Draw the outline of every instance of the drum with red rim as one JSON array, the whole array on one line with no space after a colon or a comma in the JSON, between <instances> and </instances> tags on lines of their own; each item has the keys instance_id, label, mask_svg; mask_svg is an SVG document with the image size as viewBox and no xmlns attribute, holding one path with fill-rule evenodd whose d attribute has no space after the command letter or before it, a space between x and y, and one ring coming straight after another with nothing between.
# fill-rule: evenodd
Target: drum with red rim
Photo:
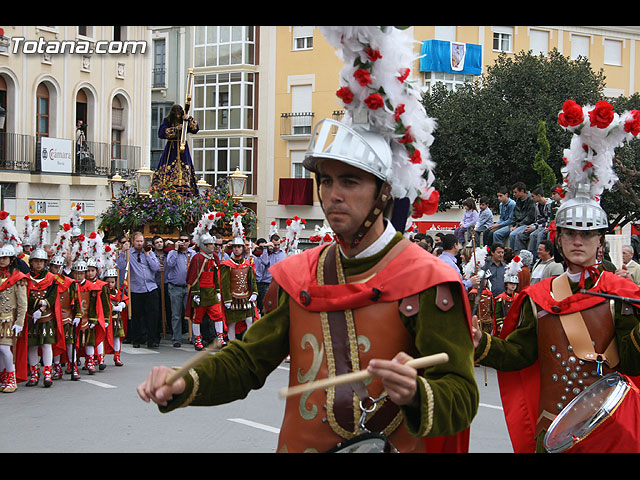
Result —
<instances>
[{"instance_id":1,"label":"drum with red rim","mask_svg":"<svg viewBox=\"0 0 640 480\"><path fill-rule=\"evenodd\" d=\"M603 377L584 390L567 405L553 421L544 437L544 447L551 453L569 452L578 453L640 453L640 391L628 377L615 372Z\"/></svg>"}]
</instances>

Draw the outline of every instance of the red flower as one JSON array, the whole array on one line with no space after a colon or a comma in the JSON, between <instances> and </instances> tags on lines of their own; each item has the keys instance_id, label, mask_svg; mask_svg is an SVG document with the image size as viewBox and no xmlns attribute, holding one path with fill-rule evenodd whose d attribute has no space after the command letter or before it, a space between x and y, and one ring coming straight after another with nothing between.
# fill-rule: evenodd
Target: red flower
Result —
<instances>
[{"instance_id":1,"label":"red flower","mask_svg":"<svg viewBox=\"0 0 640 480\"><path fill-rule=\"evenodd\" d=\"M321 239L321 237L319 235L309 236L309 241L313 243L319 242Z\"/></svg>"},{"instance_id":2,"label":"red flower","mask_svg":"<svg viewBox=\"0 0 640 480\"><path fill-rule=\"evenodd\" d=\"M271 222L271 225L275 226L276 225L276 221L275 220Z\"/></svg>"},{"instance_id":3,"label":"red flower","mask_svg":"<svg viewBox=\"0 0 640 480\"><path fill-rule=\"evenodd\" d=\"M69 231L71 229L71 225L67 223L66 222L63 226L64 231Z\"/></svg>"},{"instance_id":4,"label":"red flower","mask_svg":"<svg viewBox=\"0 0 640 480\"><path fill-rule=\"evenodd\" d=\"M78 237L78 239L81 243L82 242L85 240L85 236L84 234L80 234Z\"/></svg>"},{"instance_id":5,"label":"red flower","mask_svg":"<svg viewBox=\"0 0 640 480\"><path fill-rule=\"evenodd\" d=\"M105 248L105 252L110 252L111 250L111 249L110 245L106 245Z\"/></svg>"},{"instance_id":6,"label":"red flower","mask_svg":"<svg viewBox=\"0 0 640 480\"><path fill-rule=\"evenodd\" d=\"M413 143L414 139L413 135L410 132L410 127L406 127L405 134L398 140L399 142L404 144L409 143Z\"/></svg>"},{"instance_id":7,"label":"red flower","mask_svg":"<svg viewBox=\"0 0 640 480\"><path fill-rule=\"evenodd\" d=\"M405 105L403 104L399 104L396 108L394 112L394 119L397 123L399 121L399 117L405 112Z\"/></svg>"},{"instance_id":8,"label":"red flower","mask_svg":"<svg viewBox=\"0 0 640 480\"><path fill-rule=\"evenodd\" d=\"M327 232L323 238L323 241L327 243L328 243L334 240L331 234L328 233Z\"/></svg>"},{"instance_id":9,"label":"red flower","mask_svg":"<svg viewBox=\"0 0 640 480\"><path fill-rule=\"evenodd\" d=\"M425 200L421 198L416 199L416 200L413 204L413 209L412 218L419 218L425 215L429 215L433 214L437 211L438 207L439 197L439 193L436 189L430 195L429 199Z\"/></svg>"},{"instance_id":10,"label":"red flower","mask_svg":"<svg viewBox=\"0 0 640 480\"><path fill-rule=\"evenodd\" d=\"M584 120L584 116L583 112L582 107L572 100L568 100L563 103L563 107L562 112L558 116L558 121L561 126L566 127L573 127L581 124Z\"/></svg>"},{"instance_id":11,"label":"red flower","mask_svg":"<svg viewBox=\"0 0 640 480\"><path fill-rule=\"evenodd\" d=\"M521 259L517 254L513 259L514 263L515 261L516 263L521 261Z\"/></svg>"},{"instance_id":12,"label":"red flower","mask_svg":"<svg viewBox=\"0 0 640 480\"><path fill-rule=\"evenodd\" d=\"M215 219L215 215L213 214L209 214L208 218L209 220L213 220Z\"/></svg>"},{"instance_id":13,"label":"red flower","mask_svg":"<svg viewBox=\"0 0 640 480\"><path fill-rule=\"evenodd\" d=\"M400 82L403 83L408 77L410 73L410 69L409 68L405 68L399 71L400 75L400 76L397 77Z\"/></svg>"},{"instance_id":14,"label":"red flower","mask_svg":"<svg viewBox=\"0 0 640 480\"><path fill-rule=\"evenodd\" d=\"M633 117L625 122L624 129L625 131L632 134L633 136L637 136L640 132L640 112L637 110L633 110L630 112Z\"/></svg>"},{"instance_id":15,"label":"red flower","mask_svg":"<svg viewBox=\"0 0 640 480\"><path fill-rule=\"evenodd\" d=\"M48 227L48 223L45 221L41 221L39 225L41 229L47 228Z\"/></svg>"},{"instance_id":16,"label":"red flower","mask_svg":"<svg viewBox=\"0 0 640 480\"><path fill-rule=\"evenodd\" d=\"M592 162L589 161L588 160L583 168L583 172L584 171L589 168L592 168L594 166Z\"/></svg>"},{"instance_id":17,"label":"red flower","mask_svg":"<svg viewBox=\"0 0 640 480\"><path fill-rule=\"evenodd\" d=\"M91 232L89 236L90 239L95 239L97 235L96 232Z\"/></svg>"},{"instance_id":18,"label":"red flower","mask_svg":"<svg viewBox=\"0 0 640 480\"><path fill-rule=\"evenodd\" d=\"M225 215L225 213L223 212L217 212L216 215L218 217L224 217Z\"/></svg>"},{"instance_id":19,"label":"red flower","mask_svg":"<svg viewBox=\"0 0 640 480\"><path fill-rule=\"evenodd\" d=\"M595 108L589 111L590 125L599 128L605 128L610 125L613 120L614 116L613 106L605 101L597 101Z\"/></svg>"},{"instance_id":20,"label":"red flower","mask_svg":"<svg viewBox=\"0 0 640 480\"><path fill-rule=\"evenodd\" d=\"M353 100L353 94L351 90L347 87L345 86L336 91L336 95L346 104L350 104Z\"/></svg>"},{"instance_id":21,"label":"red flower","mask_svg":"<svg viewBox=\"0 0 640 480\"><path fill-rule=\"evenodd\" d=\"M371 84L372 82L371 76L369 71L365 69L361 68L359 68L354 72L353 76L358 82L361 86L365 86Z\"/></svg>"},{"instance_id":22,"label":"red flower","mask_svg":"<svg viewBox=\"0 0 640 480\"><path fill-rule=\"evenodd\" d=\"M293 220L295 221L299 221L300 219L300 217L296 216L294 216Z\"/></svg>"},{"instance_id":23,"label":"red flower","mask_svg":"<svg viewBox=\"0 0 640 480\"><path fill-rule=\"evenodd\" d=\"M382 57L379 50L375 50L370 47L365 48L365 52L370 60L373 62L377 61L378 59L382 58Z\"/></svg>"},{"instance_id":24,"label":"red flower","mask_svg":"<svg viewBox=\"0 0 640 480\"><path fill-rule=\"evenodd\" d=\"M364 101L371 110L376 110L384 106L384 101L382 96L378 93L374 93L368 97Z\"/></svg>"},{"instance_id":25,"label":"red flower","mask_svg":"<svg viewBox=\"0 0 640 480\"><path fill-rule=\"evenodd\" d=\"M77 203L76 208L79 212L82 208L83 207L79 204L78 205Z\"/></svg>"},{"instance_id":26,"label":"red flower","mask_svg":"<svg viewBox=\"0 0 640 480\"><path fill-rule=\"evenodd\" d=\"M421 155L419 150L416 149L412 155L411 154L410 161L414 164L420 164L422 161Z\"/></svg>"},{"instance_id":27,"label":"red flower","mask_svg":"<svg viewBox=\"0 0 640 480\"><path fill-rule=\"evenodd\" d=\"M286 222L287 225L290 226L292 222L292 219L287 219Z\"/></svg>"},{"instance_id":28,"label":"red flower","mask_svg":"<svg viewBox=\"0 0 640 480\"><path fill-rule=\"evenodd\" d=\"M0 220L5 220L8 216L9 215L8 212L4 211L0 211Z\"/></svg>"}]
</instances>

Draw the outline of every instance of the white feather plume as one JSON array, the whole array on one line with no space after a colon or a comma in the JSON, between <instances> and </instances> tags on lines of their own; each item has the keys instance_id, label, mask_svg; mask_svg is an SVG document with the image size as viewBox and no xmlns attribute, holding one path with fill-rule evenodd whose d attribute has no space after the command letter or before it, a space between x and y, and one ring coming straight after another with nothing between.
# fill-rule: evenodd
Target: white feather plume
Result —
<instances>
[{"instance_id":1,"label":"white feather plume","mask_svg":"<svg viewBox=\"0 0 640 480\"><path fill-rule=\"evenodd\" d=\"M420 91L407 78L416 57L413 50L414 40L409 33L396 27L362 26L320 26L320 30L330 44L336 48L336 54L345 62L340 74L341 87L347 87L354 97L347 102L341 95L343 105L346 111L343 122L348 125L363 123L359 120L365 117L370 129L383 135L390 143L394 161L391 175L388 180L392 187L392 196L399 198L408 197L412 204L417 197L427 200L434 190L431 186L434 179L435 164L430 157L429 149L433 141L433 133L436 127L436 121L427 115L422 104ZM370 72L371 83L364 85L353 75L364 65ZM366 103L370 96L381 93L384 103L380 108L372 109Z\"/></svg>"}]
</instances>

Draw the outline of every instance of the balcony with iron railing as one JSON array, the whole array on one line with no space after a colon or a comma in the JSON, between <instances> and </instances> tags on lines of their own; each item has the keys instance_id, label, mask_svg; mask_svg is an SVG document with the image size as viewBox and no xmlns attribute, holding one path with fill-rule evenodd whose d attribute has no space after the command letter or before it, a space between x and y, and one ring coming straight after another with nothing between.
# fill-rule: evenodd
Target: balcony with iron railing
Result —
<instances>
[{"instance_id":1,"label":"balcony with iron railing","mask_svg":"<svg viewBox=\"0 0 640 480\"><path fill-rule=\"evenodd\" d=\"M82 143L73 142L73 159L71 163L71 172L65 172L75 175L111 176L118 174L124 178L132 176L141 166L142 155L141 147L114 143L107 143L86 141ZM40 142L34 136L14 133L0 132L0 171L9 171L39 173L43 172L42 165L42 150Z\"/></svg>"},{"instance_id":2,"label":"balcony with iron railing","mask_svg":"<svg viewBox=\"0 0 640 480\"><path fill-rule=\"evenodd\" d=\"M290 112L290 113L281 113L280 132L281 137L286 140L291 140L306 139L310 137L313 123L314 112Z\"/></svg>"}]
</instances>

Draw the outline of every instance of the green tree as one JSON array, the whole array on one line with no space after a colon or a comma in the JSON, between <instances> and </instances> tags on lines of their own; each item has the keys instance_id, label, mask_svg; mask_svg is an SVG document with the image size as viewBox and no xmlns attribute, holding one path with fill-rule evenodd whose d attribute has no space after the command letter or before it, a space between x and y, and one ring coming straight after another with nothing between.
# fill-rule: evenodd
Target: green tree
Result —
<instances>
[{"instance_id":1,"label":"green tree","mask_svg":"<svg viewBox=\"0 0 640 480\"><path fill-rule=\"evenodd\" d=\"M534 158L533 167L538 174L540 178L539 186L541 186L547 195L558 180L553 170L547 162L549 156L550 148L549 142L546 136L546 123L543 121L539 121L537 142L539 146L539 149Z\"/></svg>"},{"instance_id":2,"label":"green tree","mask_svg":"<svg viewBox=\"0 0 640 480\"><path fill-rule=\"evenodd\" d=\"M605 79L602 72L595 73L586 59L571 60L554 50L546 56L536 56L529 52L514 54L501 54L494 64L488 67L486 72L478 82L465 85L453 92L440 87L424 95L424 103L427 113L436 119L438 125L430 154L437 165L434 186L440 191L442 208L453 202L461 202L467 197L469 188L476 197L484 195L496 201L496 190L503 185L509 187L517 180L522 181L530 188L540 182L540 176L531 165L538 151L537 134L540 120L547 124L546 134L550 147L547 163L559 177L562 164L563 149L569 145L570 135L557 124L557 116L565 100L571 99L583 105L592 104L603 98Z\"/></svg>"}]
</instances>

